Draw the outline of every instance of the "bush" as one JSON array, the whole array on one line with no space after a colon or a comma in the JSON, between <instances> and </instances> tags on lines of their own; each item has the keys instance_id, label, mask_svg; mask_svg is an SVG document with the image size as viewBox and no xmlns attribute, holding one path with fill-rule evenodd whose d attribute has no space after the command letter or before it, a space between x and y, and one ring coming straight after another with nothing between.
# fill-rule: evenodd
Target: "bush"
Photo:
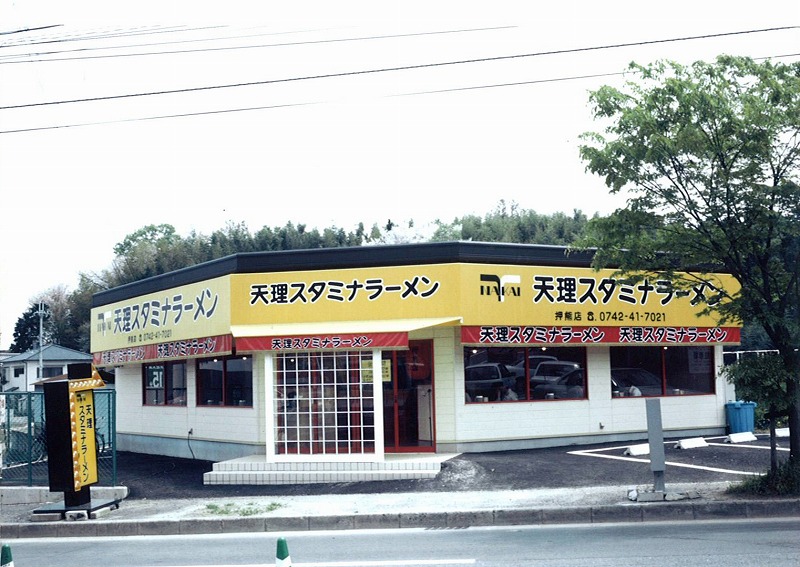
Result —
<instances>
[{"instance_id":1,"label":"bush","mask_svg":"<svg viewBox=\"0 0 800 567\"><path fill-rule=\"evenodd\" d=\"M791 459L779 464L775 472L771 471L763 476L753 477L729 488L728 493L776 496L800 496L800 462Z\"/></svg>"}]
</instances>

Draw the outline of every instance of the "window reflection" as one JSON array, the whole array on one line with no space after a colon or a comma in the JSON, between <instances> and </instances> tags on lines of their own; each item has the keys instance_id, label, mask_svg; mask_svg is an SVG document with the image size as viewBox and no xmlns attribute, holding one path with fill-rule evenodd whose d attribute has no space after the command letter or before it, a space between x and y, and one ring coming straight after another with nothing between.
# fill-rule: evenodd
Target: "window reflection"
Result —
<instances>
[{"instance_id":1,"label":"window reflection","mask_svg":"<svg viewBox=\"0 0 800 567\"><path fill-rule=\"evenodd\" d=\"M664 396L714 393L713 347L610 347L611 367L611 388L613 397L648 396Z\"/></svg>"},{"instance_id":2,"label":"window reflection","mask_svg":"<svg viewBox=\"0 0 800 567\"><path fill-rule=\"evenodd\" d=\"M582 347L524 348L493 347L464 347L465 382L465 398L467 403L570 399L582 399L587 397L585 365L586 349Z\"/></svg>"}]
</instances>

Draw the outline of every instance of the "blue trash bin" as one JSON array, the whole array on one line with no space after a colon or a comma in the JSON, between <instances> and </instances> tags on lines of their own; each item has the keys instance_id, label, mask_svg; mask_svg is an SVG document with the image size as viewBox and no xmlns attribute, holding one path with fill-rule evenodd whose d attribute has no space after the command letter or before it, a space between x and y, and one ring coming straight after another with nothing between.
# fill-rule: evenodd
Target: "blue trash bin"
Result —
<instances>
[{"instance_id":1,"label":"blue trash bin","mask_svg":"<svg viewBox=\"0 0 800 567\"><path fill-rule=\"evenodd\" d=\"M737 401L725 404L728 429L729 433L753 432L754 428L754 411L757 403L752 402L748 402Z\"/></svg>"}]
</instances>

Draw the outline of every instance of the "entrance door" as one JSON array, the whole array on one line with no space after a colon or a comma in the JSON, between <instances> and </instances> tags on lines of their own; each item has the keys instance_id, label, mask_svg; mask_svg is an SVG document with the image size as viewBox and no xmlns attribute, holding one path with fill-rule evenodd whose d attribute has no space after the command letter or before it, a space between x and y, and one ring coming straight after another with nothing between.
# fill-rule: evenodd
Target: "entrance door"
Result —
<instances>
[{"instance_id":1,"label":"entrance door","mask_svg":"<svg viewBox=\"0 0 800 567\"><path fill-rule=\"evenodd\" d=\"M409 351L383 351L383 364L390 369L389 379L384 378L383 387L384 422L384 452L434 452L434 406L432 381L433 377L433 343L429 340L423 341L409 341Z\"/></svg>"}]
</instances>

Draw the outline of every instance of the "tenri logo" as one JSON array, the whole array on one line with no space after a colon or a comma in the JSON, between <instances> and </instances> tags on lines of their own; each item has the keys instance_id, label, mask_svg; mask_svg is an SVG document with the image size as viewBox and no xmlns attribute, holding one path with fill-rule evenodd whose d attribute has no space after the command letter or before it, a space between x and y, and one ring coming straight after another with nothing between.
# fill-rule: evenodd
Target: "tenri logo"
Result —
<instances>
[{"instance_id":1,"label":"tenri logo","mask_svg":"<svg viewBox=\"0 0 800 567\"><path fill-rule=\"evenodd\" d=\"M505 275L499 276L492 274L480 274L480 282L488 282L492 285L481 284L481 296L487 296L496 295L499 302L503 302L507 294L508 296L521 297L521 290L519 285L514 286L513 284L521 284L521 279L519 275Z\"/></svg>"}]
</instances>

